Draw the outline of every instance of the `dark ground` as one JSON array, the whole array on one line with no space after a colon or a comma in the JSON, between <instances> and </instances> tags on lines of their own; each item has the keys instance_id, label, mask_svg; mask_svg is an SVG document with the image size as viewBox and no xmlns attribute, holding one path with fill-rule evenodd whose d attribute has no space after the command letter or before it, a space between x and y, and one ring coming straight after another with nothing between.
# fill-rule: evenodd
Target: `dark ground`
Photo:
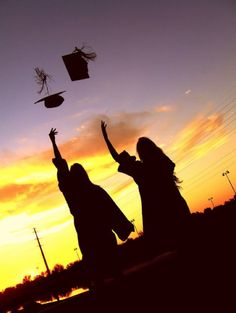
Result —
<instances>
[{"instance_id":1,"label":"dark ground","mask_svg":"<svg viewBox=\"0 0 236 313\"><path fill-rule=\"evenodd\" d=\"M130 262L123 263L123 276L118 280L112 280L106 283L103 289L95 293L88 292L57 302L27 308L24 312L31 313L94 312L118 312L122 313L131 312L184 313L211 313L215 312L230 313L236 313L236 196L233 200L226 202L224 206L215 207L214 210L208 209L201 213L192 214L185 230L185 234L174 251L162 252L158 251L156 255L150 254L141 238L137 241L127 242L123 247L124 254Z\"/></svg>"},{"instance_id":2,"label":"dark ground","mask_svg":"<svg viewBox=\"0 0 236 313\"><path fill-rule=\"evenodd\" d=\"M211 259L207 254L199 256L189 253L188 256L175 252L167 252L125 271L123 277L118 281L111 281L107 283L103 290L99 293L86 292L82 294L54 303L49 304L42 306L39 312L51 313L72 312L90 312L94 311L103 312L193 312L236 312L235 277L234 268L236 264L229 262L229 259L222 256L218 259L210 250Z\"/></svg>"}]
</instances>

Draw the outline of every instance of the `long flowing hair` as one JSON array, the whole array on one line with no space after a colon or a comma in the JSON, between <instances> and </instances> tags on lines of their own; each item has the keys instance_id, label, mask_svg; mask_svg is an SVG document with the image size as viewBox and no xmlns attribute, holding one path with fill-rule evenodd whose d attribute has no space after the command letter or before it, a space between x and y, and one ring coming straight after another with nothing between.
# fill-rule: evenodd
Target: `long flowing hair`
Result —
<instances>
[{"instance_id":1,"label":"long flowing hair","mask_svg":"<svg viewBox=\"0 0 236 313\"><path fill-rule=\"evenodd\" d=\"M147 137L140 137L138 140L136 148L138 154L140 159L143 163L149 162L154 159L153 158L161 160L165 160L166 163L168 167L172 174L173 179L177 187L180 188L179 184L183 181L180 181L178 177L175 175L174 170L175 165L163 151L162 149L155 144L152 140Z\"/></svg>"},{"instance_id":2,"label":"long flowing hair","mask_svg":"<svg viewBox=\"0 0 236 313\"><path fill-rule=\"evenodd\" d=\"M79 187L81 186L82 188L86 186L91 185L93 184L89 178L89 177L86 171L82 165L78 163L75 163L71 166L70 171L70 176L73 182Z\"/></svg>"}]
</instances>

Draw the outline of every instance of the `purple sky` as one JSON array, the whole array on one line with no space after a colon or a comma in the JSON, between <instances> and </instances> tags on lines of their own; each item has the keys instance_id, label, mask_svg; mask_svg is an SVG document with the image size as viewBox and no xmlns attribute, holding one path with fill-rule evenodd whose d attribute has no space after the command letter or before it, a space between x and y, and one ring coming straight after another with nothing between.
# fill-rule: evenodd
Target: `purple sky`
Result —
<instances>
[{"instance_id":1,"label":"purple sky","mask_svg":"<svg viewBox=\"0 0 236 313\"><path fill-rule=\"evenodd\" d=\"M191 107L194 112L209 99L217 104L229 91L235 82L235 66L236 42L235 38L236 20L236 7L233 1L123 1L39 1L1 1L0 17L1 79L0 92L1 98L1 137L1 149L13 149L15 136L24 137L34 132L38 125L57 119L80 110L89 109L101 113L119 110L140 110L157 103L167 103L180 102ZM90 63L90 80L78 82L71 82L62 62L61 55L72 52L75 45L81 46L83 44L90 46L98 53L97 61ZM60 108L49 111L33 103L40 98L33 76L33 69L37 66L42 67L48 73L52 75L54 80L50 85L52 92L66 90L64 103ZM181 97L188 88L195 92L196 100L186 104ZM192 114L188 108L184 114ZM74 106L76 102L81 104Z\"/></svg>"}]
</instances>

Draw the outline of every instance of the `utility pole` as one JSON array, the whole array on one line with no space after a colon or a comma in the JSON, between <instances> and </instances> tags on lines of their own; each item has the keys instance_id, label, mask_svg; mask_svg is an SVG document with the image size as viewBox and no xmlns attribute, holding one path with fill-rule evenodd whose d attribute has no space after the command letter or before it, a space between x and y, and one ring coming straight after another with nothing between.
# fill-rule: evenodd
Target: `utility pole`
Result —
<instances>
[{"instance_id":1,"label":"utility pole","mask_svg":"<svg viewBox=\"0 0 236 313\"><path fill-rule=\"evenodd\" d=\"M50 270L47 263L42 247L40 241L38 237L37 232L35 228L33 228L38 244L39 247L44 261L46 268L48 276L49 274L50 276Z\"/></svg>"},{"instance_id":2,"label":"utility pole","mask_svg":"<svg viewBox=\"0 0 236 313\"><path fill-rule=\"evenodd\" d=\"M214 207L213 197L211 197L207 200L211 201L212 205L213 209Z\"/></svg>"},{"instance_id":3,"label":"utility pole","mask_svg":"<svg viewBox=\"0 0 236 313\"><path fill-rule=\"evenodd\" d=\"M221 174L223 175L221 176L226 176L227 179L233 190L235 195L236 195L236 192L233 185L230 180L228 176L229 173L231 173L227 170Z\"/></svg>"}]
</instances>

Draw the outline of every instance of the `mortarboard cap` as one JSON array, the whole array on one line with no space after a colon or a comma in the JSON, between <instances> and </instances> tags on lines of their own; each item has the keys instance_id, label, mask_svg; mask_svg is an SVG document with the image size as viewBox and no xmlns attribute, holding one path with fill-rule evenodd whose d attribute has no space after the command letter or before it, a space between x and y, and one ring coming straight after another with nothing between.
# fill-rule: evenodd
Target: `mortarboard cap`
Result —
<instances>
[{"instance_id":1,"label":"mortarboard cap","mask_svg":"<svg viewBox=\"0 0 236 313\"><path fill-rule=\"evenodd\" d=\"M60 94L64 93L66 91L61 91L63 92L59 92L45 97L40 99L41 100L36 101L35 104L41 102L45 101L44 102L44 104L46 108L50 108L57 107L61 105L63 103L64 99Z\"/></svg>"}]
</instances>

